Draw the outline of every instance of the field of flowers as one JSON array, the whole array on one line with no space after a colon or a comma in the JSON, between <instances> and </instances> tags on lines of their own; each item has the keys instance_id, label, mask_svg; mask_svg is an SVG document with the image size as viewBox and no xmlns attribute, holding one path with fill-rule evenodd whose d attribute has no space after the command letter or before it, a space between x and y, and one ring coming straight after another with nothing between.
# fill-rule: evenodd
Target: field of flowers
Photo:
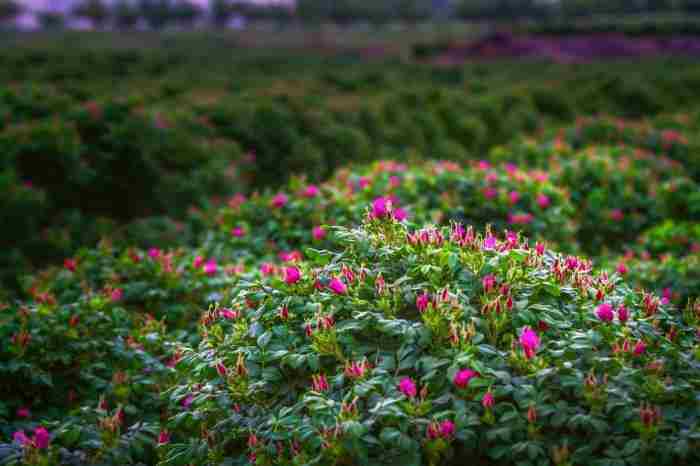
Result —
<instances>
[{"instance_id":1,"label":"field of flowers","mask_svg":"<svg viewBox=\"0 0 700 466\"><path fill-rule=\"evenodd\" d=\"M36 51L36 82L0 91L0 188L4 228L0 325L0 465L418 465L619 466L700 465L700 114L692 111L695 68L687 63L674 82L638 77L638 86L584 70L555 68L548 72L581 87L574 96L525 81L520 88L490 89L520 65L500 63L454 73L395 63L345 76L341 64L312 67L300 95L266 97L251 83L210 105L201 102L177 109L184 88L171 89L172 75L143 95L121 99L96 85L83 96L70 94L69 80L38 75L71 71L43 62ZM142 76L159 63L123 52ZM313 98L322 81L346 90ZM95 55L95 70L111 75L113 62ZM595 96L609 115L597 115L583 96ZM272 61L236 66L273 70ZM24 65L0 73L31 73ZM17 64L20 56L7 55L2 60Z\"/></svg>"}]
</instances>

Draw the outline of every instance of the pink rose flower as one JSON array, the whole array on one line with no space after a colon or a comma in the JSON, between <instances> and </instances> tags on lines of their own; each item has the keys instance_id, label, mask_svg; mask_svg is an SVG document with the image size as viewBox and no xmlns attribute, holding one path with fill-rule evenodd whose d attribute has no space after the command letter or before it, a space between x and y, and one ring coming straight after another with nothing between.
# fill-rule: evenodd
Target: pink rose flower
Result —
<instances>
[{"instance_id":1,"label":"pink rose flower","mask_svg":"<svg viewBox=\"0 0 700 466\"><path fill-rule=\"evenodd\" d=\"M298 267L293 266L291 267L286 267L284 270L284 277L285 283L289 285L297 283L301 277L301 273Z\"/></svg>"},{"instance_id":2,"label":"pink rose flower","mask_svg":"<svg viewBox=\"0 0 700 466\"><path fill-rule=\"evenodd\" d=\"M453 381L454 385L460 388L464 388L468 387L469 383L473 378L478 377L478 373L470 369L464 369L457 372L454 377Z\"/></svg>"},{"instance_id":3,"label":"pink rose flower","mask_svg":"<svg viewBox=\"0 0 700 466\"><path fill-rule=\"evenodd\" d=\"M410 398L414 398L417 394L417 388L415 382L411 378L405 377L400 381L399 385L399 389L401 393Z\"/></svg>"}]
</instances>

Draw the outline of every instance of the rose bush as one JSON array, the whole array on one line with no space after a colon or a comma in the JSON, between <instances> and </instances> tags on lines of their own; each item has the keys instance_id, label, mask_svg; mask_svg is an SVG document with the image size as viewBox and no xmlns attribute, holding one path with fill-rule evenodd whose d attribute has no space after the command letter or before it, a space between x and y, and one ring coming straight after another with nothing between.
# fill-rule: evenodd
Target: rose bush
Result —
<instances>
[{"instance_id":1,"label":"rose bush","mask_svg":"<svg viewBox=\"0 0 700 466\"><path fill-rule=\"evenodd\" d=\"M275 277L241 282L235 288L231 302L207 311L202 321L200 346L185 349L178 365L179 381L170 392L169 442L161 451L163 464L214 463L263 464L456 464L466 455L486 464L624 464L693 464L697 459L697 391L698 313L679 313L652 294L634 291L617 274L595 273L586 259L556 254L540 244L533 248L517 234L477 233L456 223L450 228L409 228L388 217L373 217L357 229L336 228L339 251L309 250L308 259L298 265L299 279L290 282Z\"/></svg>"}]
</instances>

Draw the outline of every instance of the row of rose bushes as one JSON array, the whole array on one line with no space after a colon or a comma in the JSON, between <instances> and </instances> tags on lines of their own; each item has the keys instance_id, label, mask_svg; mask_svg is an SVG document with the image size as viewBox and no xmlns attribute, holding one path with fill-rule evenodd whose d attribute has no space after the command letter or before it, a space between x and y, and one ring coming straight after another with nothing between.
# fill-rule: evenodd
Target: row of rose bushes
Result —
<instances>
[{"instance_id":1,"label":"row of rose bushes","mask_svg":"<svg viewBox=\"0 0 700 466\"><path fill-rule=\"evenodd\" d=\"M501 63L447 70L396 64L391 68L353 64L280 63L254 60L230 64L230 49L221 54L222 74L202 76L204 89L222 98L201 103L190 77L203 68L179 43L163 53L143 50L83 49L79 41L57 50L39 47L0 53L0 82L7 84L0 92L0 210L9 227L0 232L0 276L11 283L15 269L51 262L82 245L94 245L97 238L137 216L177 213L210 195L275 184L295 173L306 173L317 182L348 163L389 158L403 159L424 158L462 160L479 157L518 134L531 132L573 119L575 115L605 111L624 116L629 108L644 116L681 108L696 99L693 64L674 63L674 78L656 74L652 65L622 66L611 72L608 68L590 65L595 72L553 66L546 68L547 85L530 80L530 65ZM698 178L698 163L692 160L694 141L684 145L682 130L669 156L686 162L687 173ZM647 145L663 146L669 133L652 132ZM138 92L124 94L125 80L138 81ZM504 76L523 76L515 87ZM641 83L616 76L645 76ZM239 162L231 178L231 162ZM92 73L83 72L89 62ZM678 94L659 98L665 92ZM579 94L571 96L572 85Z\"/></svg>"},{"instance_id":2,"label":"row of rose bushes","mask_svg":"<svg viewBox=\"0 0 700 466\"><path fill-rule=\"evenodd\" d=\"M491 224L500 229L513 229L525 232L532 238L548 240L569 251L582 250L598 256L604 247L614 252L638 237L642 232L665 219L696 222L700 219L700 192L697 182L685 176L681 165L665 157L623 148L603 147L575 150L564 143L540 144L523 143L513 150L500 149L492 152L492 159L500 162L481 161L462 164L447 162L428 162L417 164L382 162L349 170L342 170L322 185L308 184L295 180L282 189L251 197L236 196L219 209L201 212L202 222L226 236L232 236L240 243L259 251L268 247L270 239L283 248L291 249L324 238L324 224L357 224L363 215L361 206L379 197L389 199L400 208L400 214L418 223L426 221L444 223L455 220L479 226Z\"/></svg>"},{"instance_id":3,"label":"row of rose bushes","mask_svg":"<svg viewBox=\"0 0 700 466\"><path fill-rule=\"evenodd\" d=\"M633 291L619 280L622 275L630 284L660 286L659 273L628 255L614 274L591 275L591 263L571 256L558 258L541 243L529 243L515 234L477 236L471 228L454 227L451 232L429 228L409 233L395 220L405 218L400 208L382 199L360 207L370 223L358 231L328 229L333 239L317 238L305 252L284 251L261 262L233 237L226 245L218 238L196 250L89 249L25 283L32 300L20 306L3 306L3 340L9 341L1 358L4 384L0 416L6 419L3 435L16 434L12 455L32 464L53 455L53 461L107 464L167 459L166 464L215 463L228 455L261 455L260 465L285 448L301 465L317 454L322 464L334 464L329 454L345 458L352 449L379 461L429 461L432 454L417 434L425 427L425 441L450 440L437 449L446 456L453 441L461 453L486 441L498 444L498 436L477 429L470 438L455 429L476 428L472 421L461 424L446 411L435 411L437 424L429 423L433 411L414 411L410 402L401 409L418 418L410 421L391 408L384 416L399 416L378 432L380 443L372 440L371 427L353 423L359 403L333 395L342 416L340 432L322 431L320 437L305 431L311 424L294 409L285 412L286 418L262 422L269 412L249 406L251 418L242 423L241 407L224 396L226 380L249 402L268 404L307 390L293 382L287 395L265 401L251 395L292 377L287 371L312 370L313 388L325 392L342 381L323 369L322 361L350 352L335 363L354 361L362 375L381 360L377 354L365 360L377 341L395 344L402 352L450 351L409 321L428 311L437 313L423 321L430 331L447 333L445 342L474 331L469 325L484 326L485 335L468 338L497 338L492 333L515 332L502 317L489 322L489 315L514 315L513 310L524 311L515 326L527 325L545 332L553 325L578 341L584 354L589 338L593 346L602 344L598 336L575 333L570 313L594 306L596 318L607 323L609 312L598 304L609 302L643 307L653 325L640 329L654 333L658 309L662 310L667 331L676 333L679 317L687 325L697 325L698 311L692 302L682 315L676 293L659 289L657 296ZM551 412L546 398L528 399L523 392L513 399L515 408L528 409L528 422L500 437L503 444L491 461L509 464L517 460L504 447L515 439L522 443L519 455L533 455L532 462L551 454L549 440L530 430L530 404L534 404L534 415ZM584 464L591 457L618 455L632 461L648 454L647 435L656 436L658 432L640 432L640 444L617 428L620 451L582 450L572 464ZM252 426L278 424L299 438L277 439L239 450L232 435L261 436ZM676 286L694 274L685 291L698 291L697 268L673 265L663 268ZM471 317L467 321L452 315L452 295L437 292L450 283ZM335 336L337 320L365 309L383 313L343 324L346 335ZM47 450L28 432L49 426L54 447ZM375 390L391 390L384 380L364 388L365 404L377 401ZM430 373L417 355L403 370ZM556 446L563 463L573 451L576 434L569 444ZM209 346L226 341L239 349L218 354ZM305 334L317 356L298 346L296 334ZM626 372L619 374L621 386L642 381ZM287 350L266 347L279 337L288 343ZM447 396L445 383L437 381L437 400ZM692 430L673 441L695 443ZM400 335L411 335L425 343L398 342ZM393 453L382 460L375 458L378 446ZM344 253L340 256L314 249L323 245ZM502 407L498 415L514 421L512 410ZM247 338L263 346L248 353ZM171 387L170 404L158 394ZM503 353L492 371L504 369ZM597 412L588 422L609 420ZM516 272L521 264L529 264L535 270ZM548 388L552 379L543 377L540 389ZM561 435L556 422L547 435ZM439 434L444 420L449 433L445 438ZM185 376L196 378L175 389ZM565 429L599 430L591 425ZM246 381L251 373L259 378L257 384ZM662 461L694 461L670 456ZM251 426L228 432L230 425ZM200 344L201 354L186 351ZM581 360L594 367L590 354ZM531 320L552 311L546 320ZM576 325L593 325L585 318ZM211 305L201 318L199 310ZM391 244L402 253L391 253ZM498 396L517 396L507 391ZM670 371L679 367L674 359Z\"/></svg>"},{"instance_id":4,"label":"row of rose bushes","mask_svg":"<svg viewBox=\"0 0 700 466\"><path fill-rule=\"evenodd\" d=\"M315 458L321 465L348 462L438 464L477 450L486 464L543 463L551 459L556 464L637 464L647 459L664 464L694 464L697 433L690 422L698 416L679 392L696 393L698 383L687 373L697 367L696 346L698 271L696 204L697 186L674 159L628 147L577 147L561 136L492 152L490 161L405 163L385 162L338 171L327 183L315 184L296 179L274 191L249 196L235 195L218 208L193 210L183 226L197 248L150 249L103 245L74 254L62 265L24 279L25 302L7 302L0 313L0 374L4 382L0 404L0 460L40 464L222 463L305 464ZM635 404L641 410L635 419L617 404L593 409L586 395L561 380L571 373L586 388L593 367L595 384L607 373L615 381L605 396ZM597 256L604 252L595 245L609 245L611 253L629 247L631 253L603 258L608 273L591 274L588 261L548 252L553 245L568 253L584 250ZM476 226L495 225L494 234L475 235L472 230L407 229L397 221L448 225L452 219ZM543 338L549 345L544 356L551 370L530 379L532 361ZM487 349L451 351L454 337L488 341ZM495 388L459 402L462 386L477 388L481 377ZM483 415L492 412L498 427L474 422L484 395ZM357 374L375 381L357 391L344 385ZM582 424L560 424L552 412L561 410ZM525 366L506 355L510 338ZM646 229L667 217L686 221ZM522 231L532 237L529 242L503 230ZM595 437L589 448L581 448L584 434ZM633 238L645 231L638 242L622 242L618 236ZM335 229L365 222L361 230ZM613 435L615 449L600 442ZM512 424L507 433L490 431Z\"/></svg>"},{"instance_id":5,"label":"row of rose bushes","mask_svg":"<svg viewBox=\"0 0 700 466\"><path fill-rule=\"evenodd\" d=\"M147 115L136 103L109 101L74 104L58 115L39 115L25 121L12 122L0 131L0 218L5 226L0 233L0 280L9 282L19 269L54 262L84 245L95 244L102 234L121 229L124 223L139 218L166 215L181 217L190 205L201 203L214 194L229 193L232 185L245 189L235 164L242 160L238 144L224 141L216 143L202 124L199 133L182 131L183 121L175 124L157 116ZM0 107L9 92L0 96ZM22 118L11 111L12 118ZM11 105L20 106L18 102L11 101ZM41 95L30 98L39 100Z\"/></svg>"}]
</instances>

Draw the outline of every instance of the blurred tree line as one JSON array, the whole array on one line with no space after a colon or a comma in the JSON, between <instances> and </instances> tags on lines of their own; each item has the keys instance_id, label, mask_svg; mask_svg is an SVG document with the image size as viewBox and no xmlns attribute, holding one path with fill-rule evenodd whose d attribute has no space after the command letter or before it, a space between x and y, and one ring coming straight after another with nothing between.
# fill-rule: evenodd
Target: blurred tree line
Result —
<instances>
[{"instance_id":1,"label":"blurred tree line","mask_svg":"<svg viewBox=\"0 0 700 466\"><path fill-rule=\"evenodd\" d=\"M216 27L225 27L232 17L242 17L250 21L273 21L283 23L334 23L342 25L357 23L383 24L398 21L412 23L447 17L466 20L506 21L517 19L560 19L577 18L596 15L609 15L674 12L684 14L700 13L700 0L296 0L296 4L261 4L243 0L210 0L207 9L192 0L77 0L67 15L88 20L96 29L111 26L122 29L131 28L142 22L152 29L160 29L174 25L187 28L204 21ZM0 24L10 22L23 12L22 0L0 0ZM55 12L38 12L38 18L45 27L55 27L63 24L66 18Z\"/></svg>"}]
</instances>

